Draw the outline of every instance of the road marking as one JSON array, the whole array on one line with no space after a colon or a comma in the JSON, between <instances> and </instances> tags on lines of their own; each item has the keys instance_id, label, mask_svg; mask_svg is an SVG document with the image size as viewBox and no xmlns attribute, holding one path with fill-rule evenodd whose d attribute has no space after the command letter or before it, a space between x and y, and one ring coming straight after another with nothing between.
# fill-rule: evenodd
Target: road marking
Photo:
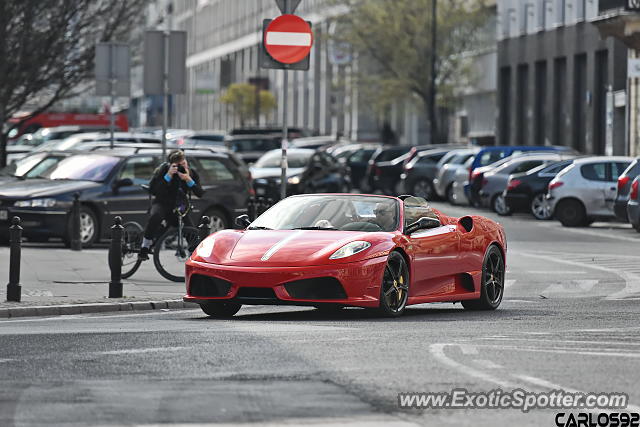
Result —
<instances>
[{"instance_id":1,"label":"road marking","mask_svg":"<svg viewBox=\"0 0 640 427\"><path fill-rule=\"evenodd\" d=\"M115 350L109 351L97 352L93 352L90 354L109 355L134 354L150 353L155 352L176 351L188 349L191 347L184 347L180 346L178 347L159 347L153 348L131 349Z\"/></svg>"},{"instance_id":2,"label":"road marking","mask_svg":"<svg viewBox=\"0 0 640 427\"><path fill-rule=\"evenodd\" d=\"M604 345L617 345L636 346L640 346L640 343L623 341L601 341L579 340L551 339L520 338L514 337L488 337L484 338L479 338L483 340L486 339L490 340L511 341L529 341L534 342L553 343L557 343L559 342L569 344L581 344Z\"/></svg>"},{"instance_id":3,"label":"road marking","mask_svg":"<svg viewBox=\"0 0 640 427\"><path fill-rule=\"evenodd\" d=\"M616 352L592 351L587 348L582 349L578 348L538 348L514 346L505 346L485 344L478 344L479 347L489 348L501 350L509 350L531 352L553 353L562 354L596 356L615 357L636 358L640 358L640 353L624 353Z\"/></svg>"},{"instance_id":4,"label":"road marking","mask_svg":"<svg viewBox=\"0 0 640 427\"><path fill-rule=\"evenodd\" d=\"M429 345L429 350L432 356L438 361L463 374L496 384L504 388L517 388L517 385L508 381L503 380L458 362L445 355L444 348L447 346L454 346L458 344L437 343Z\"/></svg>"},{"instance_id":5,"label":"road marking","mask_svg":"<svg viewBox=\"0 0 640 427\"><path fill-rule=\"evenodd\" d=\"M624 282L624 288L620 291L610 295L604 298L608 300L625 299L625 297L640 294L640 276L620 270L598 265L589 264L582 262L560 259L545 255L524 252L523 255L541 259L551 262L567 264L567 265L580 266L607 272L619 276Z\"/></svg>"},{"instance_id":6,"label":"road marking","mask_svg":"<svg viewBox=\"0 0 640 427\"><path fill-rule=\"evenodd\" d=\"M500 369L503 367L502 366L488 359L473 359L473 362L477 364L479 367L483 367L491 369Z\"/></svg>"},{"instance_id":7,"label":"road marking","mask_svg":"<svg viewBox=\"0 0 640 427\"><path fill-rule=\"evenodd\" d=\"M461 350L463 354L468 355L477 355L478 351L476 347L472 345L464 344L459 344L458 346Z\"/></svg>"}]
</instances>

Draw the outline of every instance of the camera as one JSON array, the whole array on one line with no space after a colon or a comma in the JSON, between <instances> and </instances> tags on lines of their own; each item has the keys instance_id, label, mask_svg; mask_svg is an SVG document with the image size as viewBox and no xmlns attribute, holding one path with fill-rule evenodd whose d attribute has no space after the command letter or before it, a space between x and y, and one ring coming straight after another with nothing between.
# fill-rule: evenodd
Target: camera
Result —
<instances>
[{"instance_id":1,"label":"camera","mask_svg":"<svg viewBox=\"0 0 640 427\"><path fill-rule=\"evenodd\" d=\"M178 172L183 173L183 174L186 173L186 169L182 165L178 165Z\"/></svg>"}]
</instances>

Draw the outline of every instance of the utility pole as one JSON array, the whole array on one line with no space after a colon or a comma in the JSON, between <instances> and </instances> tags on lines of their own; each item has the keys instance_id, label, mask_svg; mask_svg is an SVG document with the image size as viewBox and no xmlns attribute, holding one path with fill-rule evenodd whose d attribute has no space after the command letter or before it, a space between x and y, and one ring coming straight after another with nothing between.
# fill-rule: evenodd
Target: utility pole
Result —
<instances>
[{"instance_id":1,"label":"utility pole","mask_svg":"<svg viewBox=\"0 0 640 427\"><path fill-rule=\"evenodd\" d=\"M429 111L430 143L432 144L436 143L438 132L436 109L436 73L437 51L437 0L432 0L432 20L431 24L432 28L431 53L431 69L430 82L429 101L428 105Z\"/></svg>"}]
</instances>

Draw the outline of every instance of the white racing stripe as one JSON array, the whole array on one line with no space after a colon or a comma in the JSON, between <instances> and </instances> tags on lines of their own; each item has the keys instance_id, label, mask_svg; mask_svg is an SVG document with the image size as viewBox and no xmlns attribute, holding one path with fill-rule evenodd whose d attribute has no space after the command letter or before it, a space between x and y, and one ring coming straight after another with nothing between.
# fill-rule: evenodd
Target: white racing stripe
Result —
<instances>
[{"instance_id":1,"label":"white racing stripe","mask_svg":"<svg viewBox=\"0 0 640 427\"><path fill-rule=\"evenodd\" d=\"M275 244L262 256L261 260L266 261L282 247L287 243L300 235L304 233L304 231L300 230L291 234L285 238Z\"/></svg>"},{"instance_id":2,"label":"white racing stripe","mask_svg":"<svg viewBox=\"0 0 640 427\"><path fill-rule=\"evenodd\" d=\"M266 39L266 44L271 45L296 46L300 46L304 47L311 46L312 42L311 33L283 32L267 32Z\"/></svg>"}]
</instances>

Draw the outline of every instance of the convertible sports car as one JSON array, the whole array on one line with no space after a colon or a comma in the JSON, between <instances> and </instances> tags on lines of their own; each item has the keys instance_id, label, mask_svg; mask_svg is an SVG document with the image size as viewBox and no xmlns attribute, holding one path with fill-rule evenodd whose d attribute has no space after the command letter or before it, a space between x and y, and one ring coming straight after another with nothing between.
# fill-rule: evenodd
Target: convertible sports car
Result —
<instances>
[{"instance_id":1,"label":"convertible sports car","mask_svg":"<svg viewBox=\"0 0 640 427\"><path fill-rule=\"evenodd\" d=\"M310 305L322 309L336 309L346 306L353 306L377 309L381 315L392 317L401 315L407 305L434 302L461 302L466 309L492 310L497 308L502 300L504 288L506 243L503 227L487 218L478 216L450 217L430 208L425 199L409 196L392 197L373 195L337 194L315 194L288 197L272 207L251 223L246 215L237 218L237 224L247 228L240 230L223 230L212 234L200 243L186 264L186 301L198 303L205 313L213 317L229 317L238 312L242 304Z\"/></svg>"}]
</instances>

